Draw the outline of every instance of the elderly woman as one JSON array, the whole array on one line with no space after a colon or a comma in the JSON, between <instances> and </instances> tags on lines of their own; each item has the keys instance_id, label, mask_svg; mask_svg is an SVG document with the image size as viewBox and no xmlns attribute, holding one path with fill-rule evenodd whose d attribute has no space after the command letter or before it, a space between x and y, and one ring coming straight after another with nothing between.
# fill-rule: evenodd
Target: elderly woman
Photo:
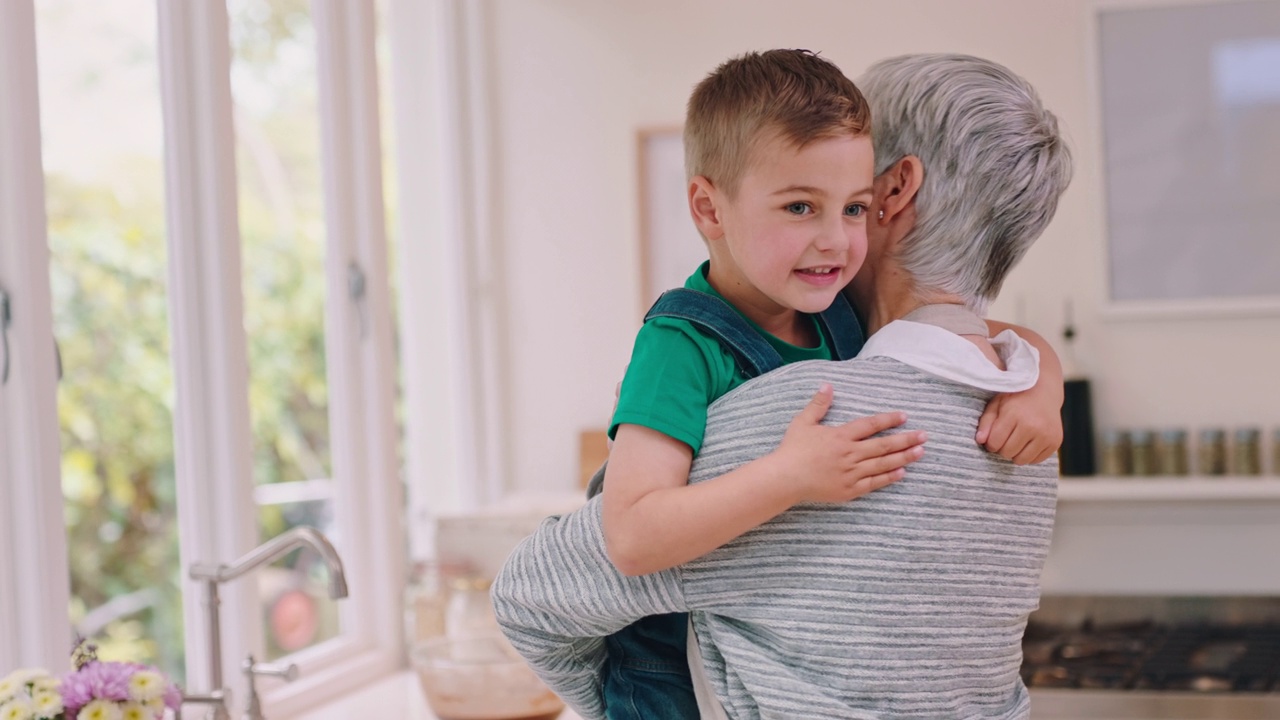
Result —
<instances>
[{"instance_id":1,"label":"elderly woman","mask_svg":"<svg viewBox=\"0 0 1280 720\"><path fill-rule=\"evenodd\" d=\"M971 57L933 55L895 58L873 66L859 83L872 105L877 166L866 262L849 289L872 337L855 361L798 363L750 381L711 406L703 450L694 463L690 483L719 476L774 449L817 385L830 382L836 399L826 421L836 423L888 410L905 410L910 420L901 430L926 430L929 449L902 481L851 503L800 505L711 553L679 568L641 577L624 577L615 570L605 551L598 499L578 512L549 521L515 551L493 587L496 611L508 637L547 682L586 718L603 717L598 679L604 653L600 639L644 615L691 611L690 657L704 718L1026 718L1030 702L1018 674L1025 621L1038 602L1040 572L1048 547L1055 506L1056 461L1018 466L973 444L974 427L992 394L1028 389L1038 377L1038 352L1011 331L990 339L982 314L1009 271L1048 224L1070 176L1070 159L1055 122L1027 83L997 64Z\"/></svg>"}]
</instances>

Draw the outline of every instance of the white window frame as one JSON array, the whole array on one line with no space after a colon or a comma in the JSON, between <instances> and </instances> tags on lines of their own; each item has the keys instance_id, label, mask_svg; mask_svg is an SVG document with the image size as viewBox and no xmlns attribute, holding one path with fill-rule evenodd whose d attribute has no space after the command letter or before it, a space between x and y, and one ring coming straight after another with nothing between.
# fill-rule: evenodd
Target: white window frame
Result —
<instances>
[{"instance_id":1,"label":"white window frame","mask_svg":"<svg viewBox=\"0 0 1280 720\"><path fill-rule=\"evenodd\" d=\"M261 681L265 713L290 717L403 666L400 620L404 537L394 414L394 371L382 195L373 9L370 3L316 0L313 6L319 46L320 103L327 242L325 321L335 506L350 596L339 604L342 635L289 657L302 671L297 682L279 687ZM247 350L243 321L227 11L224 0L157 1L161 98L164 112L170 315L176 395L174 424L181 563L230 561L258 544L249 427ZM34 2L30 0L0 0L0 286L10 294L15 319L7 331L11 365L9 382L0 387L0 639L0 669L37 664L58 672L69 666L69 579L61 486L55 357L40 139ZM223 670L237 716L246 697L238 664L250 650L262 656L263 630L254 581L245 579L222 588ZM208 645L199 585L186 579L183 588L189 692L209 691ZM362 269L366 286L358 308L347 291L350 264Z\"/></svg>"},{"instance_id":2,"label":"white window frame","mask_svg":"<svg viewBox=\"0 0 1280 720\"><path fill-rule=\"evenodd\" d=\"M69 617L69 576L60 474L60 435L56 403L56 358L54 349L43 171L41 158L34 8L32 0L1 0L0 5L0 160L0 288L9 293L12 320L7 330L9 371L8 382L0 386L0 568L0 676L17 667L36 666L58 672L68 668L71 637Z\"/></svg>"},{"instance_id":3,"label":"white window frame","mask_svg":"<svg viewBox=\"0 0 1280 720\"><path fill-rule=\"evenodd\" d=\"M300 666L300 679L287 685L259 679L266 714L293 716L401 667L401 591L404 572L401 489L395 452L394 373L383 213L373 9L372 4L314 0L312 10L317 32L326 230L326 355L330 396L329 425L334 481L334 502L350 596L339 603L342 635L286 658ZM247 354L243 323L227 9L224 0L193 0L189 2L158 2L163 105L165 112L173 347L177 380L176 447L183 564L230 561L255 545L257 530L250 462ZM239 665L248 652L263 657L261 613L252 582L246 579L223 589L223 677L235 697L246 697ZM184 584L189 679L193 690L209 690L208 646L198 584ZM347 295L351 263L363 270L366 288L360 308Z\"/></svg>"},{"instance_id":4,"label":"white window frame","mask_svg":"<svg viewBox=\"0 0 1280 720\"><path fill-rule=\"evenodd\" d=\"M509 434L504 424L505 382L502 313L504 288L492 280L502 260L495 245L490 200L497 196L491 167L494 158L491 120L487 4L460 0L388 0L387 33L390 43L399 197L397 235L400 306L400 342L404 376L406 478L410 503L410 535L415 558L434 554L433 518L443 514L473 511L503 498L507 490Z\"/></svg>"}]
</instances>

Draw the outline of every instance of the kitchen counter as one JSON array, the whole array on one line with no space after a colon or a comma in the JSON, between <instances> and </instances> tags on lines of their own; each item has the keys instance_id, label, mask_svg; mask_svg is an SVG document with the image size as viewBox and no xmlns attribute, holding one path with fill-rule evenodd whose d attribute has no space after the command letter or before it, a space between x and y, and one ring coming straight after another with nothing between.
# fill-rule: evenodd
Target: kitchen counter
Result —
<instances>
[{"instance_id":1,"label":"kitchen counter","mask_svg":"<svg viewBox=\"0 0 1280 720\"><path fill-rule=\"evenodd\" d=\"M297 716L294 720L350 720L354 718L388 717L404 720L439 720L431 711L420 688L415 674L406 670L333 702L320 709ZM581 720L580 716L566 708L557 720Z\"/></svg>"},{"instance_id":2,"label":"kitchen counter","mask_svg":"<svg viewBox=\"0 0 1280 720\"><path fill-rule=\"evenodd\" d=\"M1032 690L1033 720L1155 720L1162 718L1212 718L1216 720L1245 720L1274 718L1280 696L1273 694L1243 699L1236 695L1235 701L1224 705L1214 705L1226 700L1227 696L1199 698L1193 706L1151 693L1130 693L1128 706L1120 714L1112 714L1115 705L1099 703L1101 696L1098 692ZM295 720L346 720L363 717L392 717L404 720L439 720L429 708L412 672L404 671L332 703L319 710L296 716ZM582 720L571 710L566 709L558 720Z\"/></svg>"}]
</instances>

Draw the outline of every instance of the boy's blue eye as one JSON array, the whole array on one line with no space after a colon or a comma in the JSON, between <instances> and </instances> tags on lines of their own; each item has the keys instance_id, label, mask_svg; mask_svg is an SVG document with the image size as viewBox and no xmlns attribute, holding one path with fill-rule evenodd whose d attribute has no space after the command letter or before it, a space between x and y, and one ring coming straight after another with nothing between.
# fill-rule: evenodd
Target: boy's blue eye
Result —
<instances>
[{"instance_id":1,"label":"boy's blue eye","mask_svg":"<svg viewBox=\"0 0 1280 720\"><path fill-rule=\"evenodd\" d=\"M796 215L803 215L808 213L811 209L809 204L804 202L794 202L786 205L784 209L789 213Z\"/></svg>"},{"instance_id":2,"label":"boy's blue eye","mask_svg":"<svg viewBox=\"0 0 1280 720\"><path fill-rule=\"evenodd\" d=\"M867 209L865 205L856 204L845 207L845 212L846 216L855 217L859 217L866 213Z\"/></svg>"}]
</instances>

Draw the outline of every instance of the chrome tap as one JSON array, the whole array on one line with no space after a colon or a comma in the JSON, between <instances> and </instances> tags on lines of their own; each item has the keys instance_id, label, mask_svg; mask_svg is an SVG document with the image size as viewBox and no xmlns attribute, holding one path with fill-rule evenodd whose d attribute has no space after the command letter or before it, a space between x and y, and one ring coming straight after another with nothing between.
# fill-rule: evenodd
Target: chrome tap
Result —
<instances>
[{"instance_id":1,"label":"chrome tap","mask_svg":"<svg viewBox=\"0 0 1280 720\"><path fill-rule=\"evenodd\" d=\"M207 615L208 645L210 649L209 664L213 689L209 693L184 695L184 702L212 705L209 716L214 720L230 720L229 691L223 686L222 655L220 629L220 610L219 585L236 579L263 565L271 563L298 548L306 546L315 550L325 563L329 574L329 596L334 599L347 598L348 590L341 559L330 541L315 528L303 526L291 529L264 543L231 563L210 564L198 563L191 566L189 573L191 579L201 581L204 586L204 604ZM252 720L262 720L255 693L251 690L250 706L244 716ZM251 687L255 668L264 666L256 665L249 659L246 668ZM297 674L294 667L285 678L290 680ZM265 672L261 674L281 674L276 672Z\"/></svg>"}]
</instances>

